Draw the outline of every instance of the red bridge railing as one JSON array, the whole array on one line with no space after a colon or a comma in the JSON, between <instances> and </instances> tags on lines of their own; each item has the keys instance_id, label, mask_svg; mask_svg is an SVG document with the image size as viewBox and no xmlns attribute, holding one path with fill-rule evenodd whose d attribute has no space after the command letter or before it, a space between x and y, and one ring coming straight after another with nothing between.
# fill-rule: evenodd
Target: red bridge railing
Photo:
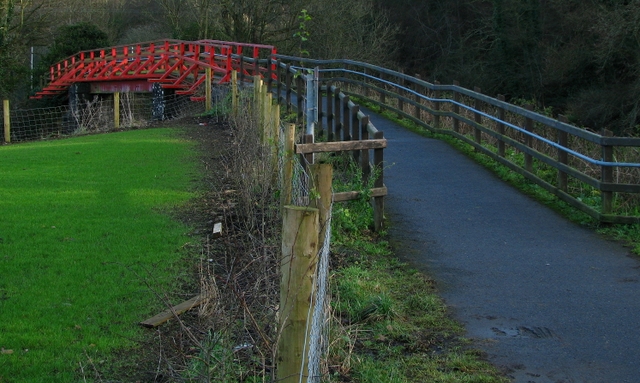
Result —
<instances>
[{"instance_id":1,"label":"red bridge railing","mask_svg":"<svg viewBox=\"0 0 640 383\"><path fill-rule=\"evenodd\" d=\"M191 41L169 40L131 44L80 52L53 65L50 69L49 84L34 96L35 98L64 93L73 83L142 80L159 83L163 88L175 89L177 94L194 94L198 88L206 79L207 68L211 69L216 83L224 83L230 81L232 70L241 70L243 75L251 76L263 73L258 65L252 66L242 65L242 57L252 58L256 64L259 59L273 58L277 52L275 46L210 40Z\"/></svg>"}]
</instances>

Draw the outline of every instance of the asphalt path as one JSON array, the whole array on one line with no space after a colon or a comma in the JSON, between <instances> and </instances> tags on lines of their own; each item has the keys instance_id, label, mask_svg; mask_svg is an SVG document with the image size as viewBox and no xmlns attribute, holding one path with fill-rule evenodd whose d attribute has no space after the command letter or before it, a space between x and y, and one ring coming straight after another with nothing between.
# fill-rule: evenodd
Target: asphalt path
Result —
<instances>
[{"instance_id":1,"label":"asphalt path","mask_svg":"<svg viewBox=\"0 0 640 383\"><path fill-rule=\"evenodd\" d=\"M640 382L640 260L631 255L630 250L568 221L553 211L519 192L444 142L419 136L371 113L372 123L387 137L385 183L390 193L386 200L386 214L390 223L389 233L398 255L435 279L441 294L456 319L463 323L474 347L485 351L490 362L502 369L516 382L555 383L565 382L606 383Z\"/></svg>"}]
</instances>

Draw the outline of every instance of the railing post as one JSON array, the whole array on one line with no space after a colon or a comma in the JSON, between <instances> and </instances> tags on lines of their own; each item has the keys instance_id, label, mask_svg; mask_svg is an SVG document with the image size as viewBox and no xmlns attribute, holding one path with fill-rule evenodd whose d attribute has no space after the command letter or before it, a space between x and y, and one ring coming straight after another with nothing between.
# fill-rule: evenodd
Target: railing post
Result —
<instances>
[{"instance_id":1,"label":"railing post","mask_svg":"<svg viewBox=\"0 0 640 383\"><path fill-rule=\"evenodd\" d=\"M313 134L305 134L303 137L303 142L306 144L312 144L315 142ZM306 153L308 154L304 154L304 156L306 164L314 164L314 153Z\"/></svg>"},{"instance_id":2,"label":"railing post","mask_svg":"<svg viewBox=\"0 0 640 383\"><path fill-rule=\"evenodd\" d=\"M460 97L459 93L455 90L454 89L453 98L454 100L453 111L456 116L458 116L460 111L458 103L460 102ZM460 131L459 123L459 119L455 116L453 119L453 131L457 133L461 132ZM460 83L457 81L453 81L453 85L456 86L460 86Z\"/></svg>"},{"instance_id":3,"label":"railing post","mask_svg":"<svg viewBox=\"0 0 640 383\"><path fill-rule=\"evenodd\" d=\"M524 153L525 169L529 172L533 172L533 158L529 153ZM528 117L525 120L525 130L528 132L533 132L533 120ZM527 134L524 139L525 146L532 149L533 142L533 138ZM533 111L533 105L527 104L524 108L529 111Z\"/></svg>"},{"instance_id":4,"label":"railing post","mask_svg":"<svg viewBox=\"0 0 640 383\"><path fill-rule=\"evenodd\" d=\"M292 105L291 100L292 88L293 84L292 83L291 68L291 64L287 64L286 67L285 80L286 94L285 98L286 108L286 112L287 114L291 113L291 107Z\"/></svg>"},{"instance_id":5,"label":"railing post","mask_svg":"<svg viewBox=\"0 0 640 383\"><path fill-rule=\"evenodd\" d=\"M500 107L498 109L498 116L499 122L497 122L497 133L504 137L505 134L505 126L503 122L505 118L505 112L504 108ZM498 142L498 153L500 157L505 157L505 143L502 138ZM505 96L501 94L497 96L499 101L505 102Z\"/></svg>"},{"instance_id":6,"label":"railing post","mask_svg":"<svg viewBox=\"0 0 640 383\"><path fill-rule=\"evenodd\" d=\"M403 95L403 90L399 88L397 92L398 96L397 98L398 102L398 109L400 112L404 112L404 100L402 99ZM405 82L404 78L400 79L398 86L399 84L400 88L405 86ZM402 113L398 113L397 116L399 119L403 119ZM401 75L404 72L400 71Z\"/></svg>"},{"instance_id":7,"label":"railing post","mask_svg":"<svg viewBox=\"0 0 640 383\"><path fill-rule=\"evenodd\" d=\"M342 115L343 107L340 95L341 91L340 88L336 88L334 96L335 110L335 140L338 141L342 141L343 139L342 132L343 128Z\"/></svg>"},{"instance_id":8,"label":"railing post","mask_svg":"<svg viewBox=\"0 0 640 383\"><path fill-rule=\"evenodd\" d=\"M354 105L350 112L351 114L351 137L350 137L352 141L360 141L360 122L358 118L359 109L359 105ZM353 157L356 163L359 163L360 157L360 151L357 150L353 152Z\"/></svg>"},{"instance_id":9,"label":"railing post","mask_svg":"<svg viewBox=\"0 0 640 383\"><path fill-rule=\"evenodd\" d=\"M568 190L568 182L567 173L560 170L558 170L557 178L558 188L565 192ZM565 148L568 148L568 133L561 130L557 130L557 141L559 145ZM558 162L565 165L568 165L568 153L560 148L557 150ZM563 115L559 115L559 120L564 123L568 123L567 117Z\"/></svg>"},{"instance_id":10,"label":"railing post","mask_svg":"<svg viewBox=\"0 0 640 383\"><path fill-rule=\"evenodd\" d=\"M436 88L434 92L434 98L436 99L440 99L440 91L437 87L441 84L437 81L434 81L434 86L435 84ZM434 128L439 129L440 127L440 116L439 114L434 114ZM434 101L434 109L436 113L440 112L440 102L438 101Z\"/></svg>"},{"instance_id":11,"label":"railing post","mask_svg":"<svg viewBox=\"0 0 640 383\"><path fill-rule=\"evenodd\" d=\"M258 55L254 53L253 57L254 59L254 76L260 76L260 70L258 58Z\"/></svg>"},{"instance_id":12,"label":"railing post","mask_svg":"<svg viewBox=\"0 0 640 383\"><path fill-rule=\"evenodd\" d=\"M319 93L318 86L318 76L319 72L317 67L311 73L305 76L306 82L306 134L313 134L319 119L318 114L319 109L318 104L319 99L318 98Z\"/></svg>"},{"instance_id":13,"label":"railing post","mask_svg":"<svg viewBox=\"0 0 640 383\"><path fill-rule=\"evenodd\" d=\"M416 83L414 85L414 90L416 93L414 96L416 103L416 105L414 109L414 116L417 120L421 121L421 109L419 105L422 105L421 101L421 97L418 95L420 86ZM421 78L419 74L417 74L414 76L418 79L420 79Z\"/></svg>"},{"instance_id":14,"label":"railing post","mask_svg":"<svg viewBox=\"0 0 640 383\"><path fill-rule=\"evenodd\" d=\"M239 63L240 81L242 83L244 83L245 79L244 78L244 59L242 54L240 55L239 56Z\"/></svg>"},{"instance_id":15,"label":"railing post","mask_svg":"<svg viewBox=\"0 0 640 383\"><path fill-rule=\"evenodd\" d=\"M482 120L481 121L481 116L479 112L481 105L480 101L477 97L476 99L475 97L474 108L476 112L474 112L474 121L478 124L480 124ZM474 126L474 141L481 146L482 142L481 130ZM477 87L474 87L474 92L479 93L481 93L481 88ZM477 148L476 151L480 151Z\"/></svg>"},{"instance_id":16,"label":"railing post","mask_svg":"<svg viewBox=\"0 0 640 383\"><path fill-rule=\"evenodd\" d=\"M326 102L327 106L326 116L327 122L328 137L328 141L335 141L334 112L334 98L333 87L329 84L327 84Z\"/></svg>"},{"instance_id":17,"label":"railing post","mask_svg":"<svg viewBox=\"0 0 640 383\"><path fill-rule=\"evenodd\" d=\"M276 87L277 97L278 103L280 103L282 99L282 78L281 73L282 69L281 66L281 60L277 60L276 67L276 79L277 83Z\"/></svg>"},{"instance_id":18,"label":"railing post","mask_svg":"<svg viewBox=\"0 0 640 383\"><path fill-rule=\"evenodd\" d=\"M307 324L308 313L312 310L315 301L312 296L317 264L318 237L319 231L319 209L293 206L286 206L283 210L282 256L280 262L281 277L280 286L280 303L279 328L281 332L278 344L277 369L277 381L281 383L307 382L306 374L308 366L308 354L304 352L306 339L309 335L309 330Z\"/></svg>"},{"instance_id":19,"label":"railing post","mask_svg":"<svg viewBox=\"0 0 640 383\"><path fill-rule=\"evenodd\" d=\"M8 99L4 99L6 100L3 100L3 106L4 128L4 139L5 143L10 143L11 141L11 136L10 132L11 130L10 107L10 102Z\"/></svg>"},{"instance_id":20,"label":"railing post","mask_svg":"<svg viewBox=\"0 0 640 383\"><path fill-rule=\"evenodd\" d=\"M305 94L303 91L304 86L304 82L303 77L305 77L301 75L296 77L296 85L297 91L296 95L297 103L297 123L301 125L304 119L304 111L303 107Z\"/></svg>"},{"instance_id":21,"label":"railing post","mask_svg":"<svg viewBox=\"0 0 640 383\"><path fill-rule=\"evenodd\" d=\"M369 149L365 149L361 151L361 167L363 174L363 178L366 182L370 176L371 170L369 154ZM368 128L369 120L369 116L364 116L360 121L361 140L365 141L369 139L369 133Z\"/></svg>"},{"instance_id":22,"label":"railing post","mask_svg":"<svg viewBox=\"0 0 640 383\"><path fill-rule=\"evenodd\" d=\"M604 191L602 185L600 186L601 198L601 214L605 215L607 214L611 214L613 206L613 191ZM601 182L604 183L609 184L613 182L613 167L603 165L601 168ZM613 146L609 145L601 144L602 150L602 161L607 162L613 162ZM603 129L602 134L603 137L608 137L612 136L612 132Z\"/></svg>"},{"instance_id":23,"label":"railing post","mask_svg":"<svg viewBox=\"0 0 640 383\"><path fill-rule=\"evenodd\" d=\"M377 177L374 183L374 187L379 188L384 186L384 148L379 148L374 150L374 164L377 173ZM379 197L374 197L374 201L373 205L374 211L374 229L377 233L382 230L384 226L384 196ZM374 134L374 139L384 139L383 131L379 131Z\"/></svg>"},{"instance_id":24,"label":"railing post","mask_svg":"<svg viewBox=\"0 0 640 383\"><path fill-rule=\"evenodd\" d=\"M271 58L269 57L267 60L266 69L266 73L267 79L266 84L267 82L268 91L270 92L272 88L273 82Z\"/></svg>"},{"instance_id":25,"label":"railing post","mask_svg":"<svg viewBox=\"0 0 640 383\"><path fill-rule=\"evenodd\" d=\"M316 96L316 107L317 125L316 129L318 130L320 136L326 134L323 122L324 113L323 106L322 87L320 79L320 74L319 69L320 68L316 67L315 83L316 91L317 91Z\"/></svg>"},{"instance_id":26,"label":"railing post","mask_svg":"<svg viewBox=\"0 0 640 383\"><path fill-rule=\"evenodd\" d=\"M350 119L351 119L349 110L348 106L349 102L349 96L345 95L345 96L341 98L341 106L343 116L342 121L343 119L342 130L342 141L346 141L350 140Z\"/></svg>"}]
</instances>

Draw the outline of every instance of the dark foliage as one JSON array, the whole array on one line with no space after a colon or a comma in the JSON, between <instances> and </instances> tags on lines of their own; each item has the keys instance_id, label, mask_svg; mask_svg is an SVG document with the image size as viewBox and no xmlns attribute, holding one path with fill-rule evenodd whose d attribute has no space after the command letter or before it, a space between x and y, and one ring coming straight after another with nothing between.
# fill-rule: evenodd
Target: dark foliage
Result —
<instances>
[{"instance_id":1,"label":"dark foliage","mask_svg":"<svg viewBox=\"0 0 640 383\"><path fill-rule=\"evenodd\" d=\"M82 51L109 46L110 42L108 35L93 24L85 22L76 24L63 26L58 29L52 46L48 54L43 57L42 64L47 68L51 65L70 56L74 55Z\"/></svg>"},{"instance_id":2,"label":"dark foliage","mask_svg":"<svg viewBox=\"0 0 640 383\"><path fill-rule=\"evenodd\" d=\"M638 133L640 121L640 12L640 1L575 0L378 0L393 16L393 21L403 26L397 59L407 72L419 73L425 77L445 83L458 80L466 87L478 86L489 95L505 94L508 99L526 99L536 103L540 107L553 107L554 112L568 114L573 121L595 129L607 128L619 134Z\"/></svg>"}]
</instances>

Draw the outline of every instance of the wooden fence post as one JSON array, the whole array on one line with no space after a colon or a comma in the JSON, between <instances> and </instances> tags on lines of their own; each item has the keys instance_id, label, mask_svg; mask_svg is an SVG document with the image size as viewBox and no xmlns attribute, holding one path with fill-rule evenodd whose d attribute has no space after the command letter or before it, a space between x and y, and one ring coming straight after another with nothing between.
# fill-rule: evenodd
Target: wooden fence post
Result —
<instances>
[{"instance_id":1,"label":"wooden fence post","mask_svg":"<svg viewBox=\"0 0 640 383\"><path fill-rule=\"evenodd\" d=\"M268 92L267 85L262 79L261 81L261 95L260 95L262 106L262 122L264 129L264 143L268 143L273 138L272 131L273 133L272 124L272 94Z\"/></svg>"},{"instance_id":2,"label":"wooden fence post","mask_svg":"<svg viewBox=\"0 0 640 383\"><path fill-rule=\"evenodd\" d=\"M363 86L363 93L365 98L370 98L370 90L367 81L368 79L367 74L368 76L368 72L367 68L363 68L363 72L365 76L364 76L362 82L363 80L364 85Z\"/></svg>"},{"instance_id":3,"label":"wooden fence post","mask_svg":"<svg viewBox=\"0 0 640 383\"><path fill-rule=\"evenodd\" d=\"M206 68L205 71L205 111L208 111L212 109L213 102L212 97L212 69L210 68Z\"/></svg>"},{"instance_id":4,"label":"wooden fence post","mask_svg":"<svg viewBox=\"0 0 640 383\"><path fill-rule=\"evenodd\" d=\"M479 99L475 97L474 108L476 111L474 114L474 120L478 125L482 122L480 113L477 112L481 109L480 108L481 104ZM481 145L482 143L482 139L481 130L476 127L474 127L474 139L477 144ZM474 92L479 93L481 93L481 88L477 87L474 87ZM477 148L476 151L480 151Z\"/></svg>"},{"instance_id":5,"label":"wooden fence post","mask_svg":"<svg viewBox=\"0 0 640 383\"><path fill-rule=\"evenodd\" d=\"M374 149L374 163L377 173L377 177L374 183L374 188L380 188L384 186L384 149L380 148L381 149ZM382 230L384 226L384 197L374 197L374 201L373 205L374 211L374 229L377 233ZM384 135L382 131L379 131L374 134L374 139L383 139Z\"/></svg>"},{"instance_id":6,"label":"wooden fence post","mask_svg":"<svg viewBox=\"0 0 640 383\"><path fill-rule=\"evenodd\" d=\"M233 117L237 117L238 113L239 102L238 79L238 72L234 69L231 74L232 82L231 80L232 102L232 115Z\"/></svg>"},{"instance_id":7,"label":"wooden fence post","mask_svg":"<svg viewBox=\"0 0 640 383\"><path fill-rule=\"evenodd\" d=\"M272 169L274 169L273 176L274 182L277 182L278 177L278 173L279 151L281 139L280 120L280 106L277 102L276 104L271 103L270 107L269 133L270 137L269 144L271 148L271 153ZM269 97L270 103L272 100L273 94L269 93Z\"/></svg>"},{"instance_id":8,"label":"wooden fence post","mask_svg":"<svg viewBox=\"0 0 640 383\"><path fill-rule=\"evenodd\" d=\"M416 83L414 85L414 91L417 93L414 95L415 101L417 104L414 109L414 116L417 120L421 121L421 108L417 105L422 105L422 98L418 95L420 87L421 86ZM417 74L414 76L418 79L420 79L421 78L419 74Z\"/></svg>"},{"instance_id":9,"label":"wooden fence post","mask_svg":"<svg viewBox=\"0 0 640 383\"><path fill-rule=\"evenodd\" d=\"M280 266L281 270L279 326L281 333L278 345L277 368L277 382L282 383L292 383L307 382L306 374L308 366L308 356L304 349L305 341L308 337L307 318L315 303L312 296L317 261L319 223L319 209L293 206L285 206L283 212L282 255Z\"/></svg>"},{"instance_id":10,"label":"wooden fence post","mask_svg":"<svg viewBox=\"0 0 640 383\"><path fill-rule=\"evenodd\" d=\"M525 169L529 172L533 172L533 158L529 153L524 153ZM534 126L532 118L527 117L525 121L525 130L528 132L533 132L533 126ZM529 148L532 148L533 144L533 139L530 135L526 135L524 141L525 145ZM527 111L533 111L533 105L529 104L525 105Z\"/></svg>"},{"instance_id":11,"label":"wooden fence post","mask_svg":"<svg viewBox=\"0 0 640 383\"><path fill-rule=\"evenodd\" d=\"M10 112L10 102L8 99L4 99L6 100L3 100L3 105L4 127L4 139L5 143L10 143L11 141L11 137L10 133L11 129Z\"/></svg>"},{"instance_id":12,"label":"wooden fence post","mask_svg":"<svg viewBox=\"0 0 640 383\"><path fill-rule=\"evenodd\" d=\"M285 131L284 154L283 185L282 187L281 204L283 206L291 203L292 195L293 164L295 157L294 151L295 147L295 136L296 124L288 124Z\"/></svg>"},{"instance_id":13,"label":"wooden fence post","mask_svg":"<svg viewBox=\"0 0 640 383\"><path fill-rule=\"evenodd\" d=\"M310 166L310 171L313 182L313 188L316 190L318 198L312 198L310 201L310 207L315 208L319 210L319 226L321 230L324 229L329 219L331 213L332 195L332 186L333 168L331 164L326 164L314 164ZM319 239L319 249L321 249L324 242L324 236Z\"/></svg>"},{"instance_id":14,"label":"wooden fence post","mask_svg":"<svg viewBox=\"0 0 640 383\"><path fill-rule=\"evenodd\" d=\"M560 170L558 170L557 178L558 188L565 192L568 190L568 180L567 173ZM560 130L556 130L557 134L557 138L558 144L563 147L568 148L568 133ZM568 165L568 154L565 150L559 149L557 151L558 160L561 164ZM559 115L559 120L564 123L568 123L567 117L563 115Z\"/></svg>"},{"instance_id":15,"label":"wooden fence post","mask_svg":"<svg viewBox=\"0 0 640 383\"><path fill-rule=\"evenodd\" d=\"M503 107L499 107L498 112L498 118L501 122L497 122L497 133L504 137L505 134L505 126L502 122L505 118L505 111ZM498 153L500 157L505 157L505 143L501 138L498 143ZM505 95L498 95L498 100L505 102Z\"/></svg>"},{"instance_id":16,"label":"wooden fence post","mask_svg":"<svg viewBox=\"0 0 640 383\"><path fill-rule=\"evenodd\" d=\"M114 129L116 130L120 128L120 92L114 92L113 96L114 112Z\"/></svg>"},{"instance_id":17,"label":"wooden fence post","mask_svg":"<svg viewBox=\"0 0 640 383\"><path fill-rule=\"evenodd\" d=\"M281 106L277 103L271 103L271 122L272 136L274 141L273 144L274 147L277 147L277 145L280 141L280 125L281 121L280 116ZM271 93L269 96L270 101L274 100L273 99Z\"/></svg>"},{"instance_id":18,"label":"wooden fence post","mask_svg":"<svg viewBox=\"0 0 640 383\"><path fill-rule=\"evenodd\" d=\"M453 98L455 102L453 106L453 110L454 114L459 115L459 111L460 111L458 103L460 99L460 96L458 92L454 90ZM459 133L460 130L459 125L459 120L456 116L453 119L453 131L457 133ZM456 86L460 86L460 83L457 81L453 81L453 85Z\"/></svg>"},{"instance_id":19,"label":"wooden fence post","mask_svg":"<svg viewBox=\"0 0 640 383\"><path fill-rule=\"evenodd\" d=\"M438 114L434 114L434 128L439 129L440 127L440 117ZM440 110L440 102L435 101L434 104L434 110L437 112L441 111ZM436 99L440 99L440 90L436 88L434 92L434 98ZM436 87L440 85L440 82L436 81L434 81L434 85L436 85Z\"/></svg>"},{"instance_id":20,"label":"wooden fence post","mask_svg":"<svg viewBox=\"0 0 640 383\"><path fill-rule=\"evenodd\" d=\"M261 92L261 86L262 86L260 77L258 76L253 76L254 92L254 99L256 104L260 107L260 103L259 100Z\"/></svg>"},{"instance_id":21,"label":"wooden fence post","mask_svg":"<svg viewBox=\"0 0 640 383\"><path fill-rule=\"evenodd\" d=\"M613 191L604 191L600 186L601 198L601 214L611 214L613 206ZM601 166L601 183L613 183L613 167L609 166ZM607 162L614 162L613 153L613 146L601 144L602 150L602 161ZM613 136L612 132L603 129L602 135L606 137Z\"/></svg>"}]
</instances>

